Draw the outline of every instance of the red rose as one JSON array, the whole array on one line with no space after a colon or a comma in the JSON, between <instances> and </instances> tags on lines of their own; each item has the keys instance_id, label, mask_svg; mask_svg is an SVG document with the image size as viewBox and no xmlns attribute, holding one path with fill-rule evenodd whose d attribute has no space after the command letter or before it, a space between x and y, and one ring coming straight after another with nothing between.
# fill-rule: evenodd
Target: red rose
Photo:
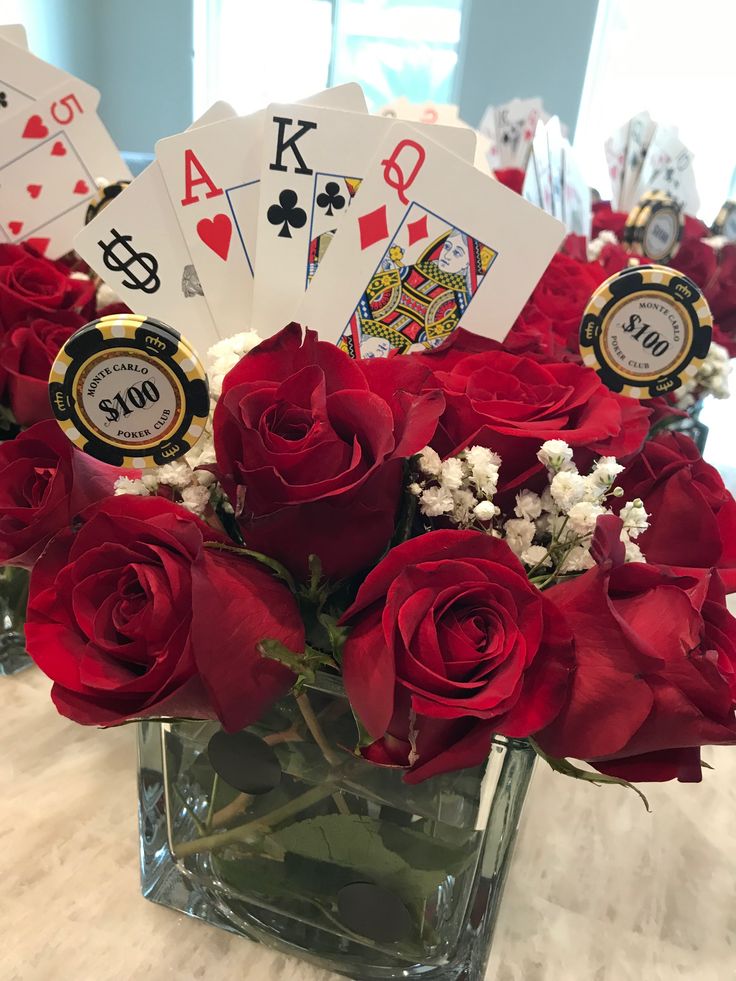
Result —
<instances>
[{"instance_id":1,"label":"red rose","mask_svg":"<svg viewBox=\"0 0 736 981\"><path fill-rule=\"evenodd\" d=\"M274 637L296 652L304 650L304 632L293 595L263 567L246 558L204 547L207 541L222 540L209 527L180 506L156 497L115 496L87 512L80 530L67 529L52 541L32 572L26 629L27 645L31 657L54 682L52 697L60 713L82 724L114 725L131 718L165 715L218 719L229 732L253 723L272 702L286 693L295 679L285 666L260 656L256 646L265 638Z\"/></svg>"},{"instance_id":2,"label":"red rose","mask_svg":"<svg viewBox=\"0 0 736 981\"><path fill-rule=\"evenodd\" d=\"M645 443L641 453L629 463L617 482L624 489L624 500L641 499L650 517L648 530L642 534L638 541L648 562L703 568L718 567L729 589L736 590L736 503L716 469L704 461L694 442L682 433L670 432L659 436Z\"/></svg>"},{"instance_id":3,"label":"red rose","mask_svg":"<svg viewBox=\"0 0 736 981\"><path fill-rule=\"evenodd\" d=\"M718 324L721 336L719 340L726 345L732 357L736 357L736 244L726 244L720 251L718 257L718 265L716 273L708 288L706 295L714 317Z\"/></svg>"},{"instance_id":4,"label":"red rose","mask_svg":"<svg viewBox=\"0 0 736 981\"><path fill-rule=\"evenodd\" d=\"M445 394L446 406L431 444L443 457L453 455L469 445L484 445L501 455L500 490L517 490L534 485L546 472L535 456L542 442L558 437L577 450L576 459L583 468L597 455L612 455L623 458L639 450L648 432L649 411L644 405L613 393L603 385L594 371L576 364L541 363L509 353L493 351L468 356L456 362L448 372L443 370L441 347L436 358L435 378ZM423 356L429 364L432 354Z\"/></svg>"},{"instance_id":5,"label":"red rose","mask_svg":"<svg viewBox=\"0 0 736 981\"><path fill-rule=\"evenodd\" d=\"M554 587L548 594L565 617L575 637L576 666L568 701L556 719L536 738L544 750L554 756L588 760L601 771L635 780L700 779L699 746L736 743L736 718L734 714L736 655L736 620L726 611L724 589L716 572L692 569L676 570L649 564L623 563L623 546L618 539L621 523L614 517L599 518L596 543L599 564L582 575Z\"/></svg>"},{"instance_id":6,"label":"red rose","mask_svg":"<svg viewBox=\"0 0 736 981\"><path fill-rule=\"evenodd\" d=\"M319 556L325 574L336 579L357 572L379 557L391 537L400 498L403 460L428 444L444 403L439 391L417 395L430 370L401 359L353 361L333 344L318 341L315 333L308 330L303 340L300 325L292 324L247 354L226 376L214 416L214 434L218 473L234 505L242 500L242 530L249 547L268 553L300 576L306 575L309 554Z\"/></svg>"},{"instance_id":7,"label":"red rose","mask_svg":"<svg viewBox=\"0 0 736 981\"><path fill-rule=\"evenodd\" d=\"M52 311L74 311L89 319L94 310L95 286L91 280L73 278L62 271L59 265L39 256L22 246L0 244L0 330L8 330L20 322L46 316Z\"/></svg>"},{"instance_id":8,"label":"red rose","mask_svg":"<svg viewBox=\"0 0 736 981\"><path fill-rule=\"evenodd\" d=\"M697 239L691 239L683 242L669 264L687 276L703 291L707 292L710 283L716 271L717 261L716 252L712 247Z\"/></svg>"},{"instance_id":9,"label":"red rose","mask_svg":"<svg viewBox=\"0 0 736 981\"><path fill-rule=\"evenodd\" d=\"M33 319L29 324L12 329L6 336L5 344L0 350L0 361L6 380L7 397L15 418L21 426L29 426L38 421L53 418L49 399L48 379L51 366L61 347L72 334L87 323L84 318L70 311L60 311L43 318Z\"/></svg>"},{"instance_id":10,"label":"red rose","mask_svg":"<svg viewBox=\"0 0 736 981\"><path fill-rule=\"evenodd\" d=\"M51 537L61 529L69 526L77 514L94 502L113 494L115 480L120 474L119 470L97 461L75 448L54 421L44 421L36 424L12 440L0 442L0 563L31 567Z\"/></svg>"},{"instance_id":11,"label":"red rose","mask_svg":"<svg viewBox=\"0 0 736 981\"><path fill-rule=\"evenodd\" d=\"M623 232L628 215L626 212L613 211L611 201L600 201L592 203L592 237L597 238L602 231L610 231L614 233L619 241L623 239Z\"/></svg>"},{"instance_id":12,"label":"red rose","mask_svg":"<svg viewBox=\"0 0 736 981\"><path fill-rule=\"evenodd\" d=\"M494 171L494 175L497 181L518 194L522 193L525 177L525 171L521 169L511 167L509 168L500 168Z\"/></svg>"},{"instance_id":13,"label":"red rose","mask_svg":"<svg viewBox=\"0 0 736 981\"><path fill-rule=\"evenodd\" d=\"M365 754L374 761L409 766L411 783L445 771L479 764L487 757L493 732L522 738L542 728L557 714L567 693L573 640L563 620L541 592L528 581L525 570L504 542L474 531L433 531L397 546L369 573L341 621L351 626L343 655L343 679L353 709L376 743Z\"/></svg>"}]
</instances>

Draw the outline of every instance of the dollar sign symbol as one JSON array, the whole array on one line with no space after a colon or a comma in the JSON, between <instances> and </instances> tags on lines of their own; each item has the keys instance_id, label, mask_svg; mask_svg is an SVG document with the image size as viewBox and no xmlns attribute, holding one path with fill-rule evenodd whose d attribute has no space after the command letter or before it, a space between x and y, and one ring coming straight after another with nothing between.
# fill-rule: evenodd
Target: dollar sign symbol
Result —
<instances>
[{"instance_id":1,"label":"dollar sign symbol","mask_svg":"<svg viewBox=\"0 0 736 981\"><path fill-rule=\"evenodd\" d=\"M119 413L117 409L115 409L109 399L102 399L99 404L99 408L108 415L108 422L115 422L119 417Z\"/></svg>"},{"instance_id":2,"label":"dollar sign symbol","mask_svg":"<svg viewBox=\"0 0 736 981\"><path fill-rule=\"evenodd\" d=\"M147 252L138 252L131 246L131 235L123 235L113 228L109 231L113 237L111 242L105 243L101 240L97 242L103 253L103 261L106 267L112 271L124 273L127 278L123 279L122 285L135 290L139 289L148 294L156 293L160 286L160 280L157 274L158 268L158 262L152 254ZM119 245L124 251L122 255L115 251ZM140 275L136 275L136 265L143 271Z\"/></svg>"}]
</instances>

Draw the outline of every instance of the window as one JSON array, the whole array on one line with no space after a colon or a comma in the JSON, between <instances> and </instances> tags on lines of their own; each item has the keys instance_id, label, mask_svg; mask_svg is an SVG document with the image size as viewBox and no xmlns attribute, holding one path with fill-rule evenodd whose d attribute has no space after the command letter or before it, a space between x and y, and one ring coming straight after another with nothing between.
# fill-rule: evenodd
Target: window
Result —
<instances>
[{"instance_id":1,"label":"window","mask_svg":"<svg viewBox=\"0 0 736 981\"><path fill-rule=\"evenodd\" d=\"M736 128L732 125L730 109L736 95L736 61L727 55L729 40L736 32L736 4L731 0L711 0L698 6L687 0L600 0L574 144L589 182L605 197L611 192L602 145L609 134L635 113L646 108L657 122L677 124L680 137L695 155L693 165L701 201L700 216L710 223L728 194L736 158Z\"/></svg>"},{"instance_id":2,"label":"window","mask_svg":"<svg viewBox=\"0 0 736 981\"><path fill-rule=\"evenodd\" d=\"M221 98L231 103L240 114L251 112L272 101L288 101L332 84L358 80L364 88L370 109L375 109L402 94L419 103L427 99L450 103L458 54L463 0L271 0L261 3L245 3L240 0L194 0L195 30L195 115L199 115L214 101Z\"/></svg>"}]
</instances>

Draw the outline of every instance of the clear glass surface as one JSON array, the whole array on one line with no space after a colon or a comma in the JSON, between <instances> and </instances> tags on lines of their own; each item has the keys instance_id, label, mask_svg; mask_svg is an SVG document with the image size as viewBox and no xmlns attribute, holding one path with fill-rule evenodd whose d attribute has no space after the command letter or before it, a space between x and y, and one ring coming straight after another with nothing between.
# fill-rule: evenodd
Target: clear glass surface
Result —
<instances>
[{"instance_id":1,"label":"clear glass surface","mask_svg":"<svg viewBox=\"0 0 736 981\"><path fill-rule=\"evenodd\" d=\"M33 663L25 651L25 637L24 630L28 591L29 574L27 570L10 566L0 566L0 676L13 675Z\"/></svg>"},{"instance_id":2,"label":"clear glass surface","mask_svg":"<svg viewBox=\"0 0 736 981\"><path fill-rule=\"evenodd\" d=\"M142 890L145 897L356 979L421 978L430 981L475 981L482 978L523 803L535 760L534 751L524 742L504 741L494 746L484 780L481 767L452 773L409 787L399 770L374 766L354 756L355 724L338 680L324 676L297 699L289 695L250 731L275 752L281 772L277 785L259 794L239 792L217 775L210 761L207 745L220 726L205 722L144 722L139 724L139 802Z\"/></svg>"}]
</instances>

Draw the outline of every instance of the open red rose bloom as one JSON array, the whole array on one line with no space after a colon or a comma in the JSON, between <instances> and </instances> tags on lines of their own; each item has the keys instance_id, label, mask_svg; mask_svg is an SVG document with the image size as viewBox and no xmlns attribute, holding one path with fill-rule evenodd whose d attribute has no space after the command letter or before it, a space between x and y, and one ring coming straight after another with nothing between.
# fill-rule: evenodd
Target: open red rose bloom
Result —
<instances>
[{"instance_id":1,"label":"open red rose bloom","mask_svg":"<svg viewBox=\"0 0 736 981\"><path fill-rule=\"evenodd\" d=\"M251 724L316 668L339 674L360 730L354 748L375 765L403 768L408 783L485 762L495 738L527 739L553 764L572 757L616 778L699 780L701 746L736 742L736 622L727 609L726 592L736 587L736 504L720 477L684 434L650 431L681 414L667 400L637 401L609 390L580 358L575 337L590 292L629 260L617 245L589 263L573 238L549 267L504 343L461 330L433 351L359 361L295 323L257 345L226 372L212 418L210 442L198 457L145 474L119 472L85 458L51 423L40 391L58 348L90 313L88 286L25 251L0 247L0 313L4 388L26 433L0 446L0 558L33 568L26 634L30 654L54 682L53 700L61 712L83 724L113 725L147 716L216 719L230 732ZM681 262L706 279L730 331L724 296L731 256L700 253L697 242L682 248ZM616 216L600 207L595 221L612 228Z\"/></svg>"}]
</instances>

